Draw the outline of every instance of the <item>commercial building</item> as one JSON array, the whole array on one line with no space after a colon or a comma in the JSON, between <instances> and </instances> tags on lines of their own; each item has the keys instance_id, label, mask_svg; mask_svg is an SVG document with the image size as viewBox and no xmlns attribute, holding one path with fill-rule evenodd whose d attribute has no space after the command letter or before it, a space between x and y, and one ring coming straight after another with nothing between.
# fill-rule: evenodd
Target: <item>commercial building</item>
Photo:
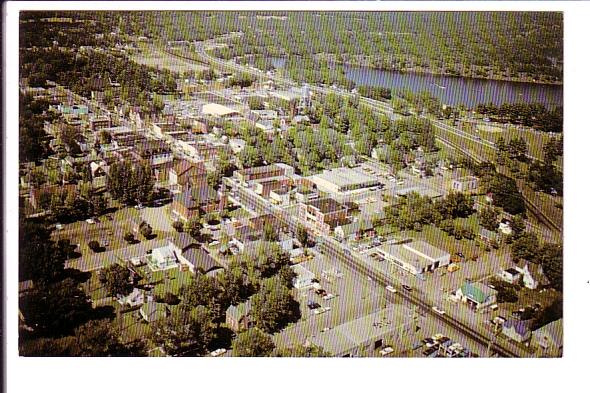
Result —
<instances>
[{"instance_id":1,"label":"commercial building","mask_svg":"<svg viewBox=\"0 0 590 393\"><path fill-rule=\"evenodd\" d=\"M316 185L319 190L334 193L343 192L378 186L381 184L378 179L372 176L364 174L353 169L345 167L342 167L324 171L323 173L313 176L311 179Z\"/></svg>"},{"instance_id":2,"label":"commercial building","mask_svg":"<svg viewBox=\"0 0 590 393\"><path fill-rule=\"evenodd\" d=\"M226 106L215 103L210 103L203 106L202 111L203 115L211 115L215 117L227 117L239 114L239 112Z\"/></svg>"},{"instance_id":3,"label":"commercial building","mask_svg":"<svg viewBox=\"0 0 590 393\"><path fill-rule=\"evenodd\" d=\"M452 190L460 192L476 192L479 186L479 179L474 176L466 176L456 179L454 179L452 183Z\"/></svg>"},{"instance_id":4,"label":"commercial building","mask_svg":"<svg viewBox=\"0 0 590 393\"><path fill-rule=\"evenodd\" d=\"M377 356L382 348L390 347L398 351L404 350L414 335L416 323L412 316L412 311L407 307L400 304L393 307L389 307L369 315L347 322L327 331L319 333L310 339L311 343L322 348L333 356L338 357L366 357Z\"/></svg>"},{"instance_id":5,"label":"commercial building","mask_svg":"<svg viewBox=\"0 0 590 393\"><path fill-rule=\"evenodd\" d=\"M308 288L308 287L312 286L313 282L312 280L316 277L313 273L306 268L301 265L302 264L298 264L291 267L296 276L293 280L293 286L298 289Z\"/></svg>"},{"instance_id":6,"label":"commercial building","mask_svg":"<svg viewBox=\"0 0 590 393\"><path fill-rule=\"evenodd\" d=\"M434 271L436 268L449 265L450 261L450 253L439 249L423 241L414 241L414 242L402 244L385 244L379 247L376 251L385 259L391 262L398 267L403 269L415 275L421 274L427 271Z\"/></svg>"},{"instance_id":7,"label":"commercial building","mask_svg":"<svg viewBox=\"0 0 590 393\"><path fill-rule=\"evenodd\" d=\"M288 165L280 163L272 164L272 165L248 168L243 170L235 171L234 176L241 182L245 183L249 182L253 180L258 180L282 176L292 176L294 173L294 168Z\"/></svg>"},{"instance_id":8,"label":"commercial building","mask_svg":"<svg viewBox=\"0 0 590 393\"><path fill-rule=\"evenodd\" d=\"M323 198L319 199L311 200L306 203L299 203L299 218L310 225L315 230L322 233L329 233L330 230L343 223L346 222L347 211L347 207L344 205L331 198Z\"/></svg>"}]
</instances>

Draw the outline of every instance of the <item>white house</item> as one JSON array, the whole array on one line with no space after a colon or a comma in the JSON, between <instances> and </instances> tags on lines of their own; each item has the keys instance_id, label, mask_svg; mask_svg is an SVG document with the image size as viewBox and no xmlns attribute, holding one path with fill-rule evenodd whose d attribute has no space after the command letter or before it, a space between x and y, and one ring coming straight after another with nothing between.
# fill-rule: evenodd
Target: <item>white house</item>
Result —
<instances>
[{"instance_id":1,"label":"white house","mask_svg":"<svg viewBox=\"0 0 590 393\"><path fill-rule=\"evenodd\" d=\"M541 286L545 286L549 284L549 282L547 278L544 274L541 264L534 264L524 261L515 267L515 269L522 274L523 282L524 286L529 289L536 289Z\"/></svg>"},{"instance_id":2,"label":"white house","mask_svg":"<svg viewBox=\"0 0 590 393\"><path fill-rule=\"evenodd\" d=\"M522 274L521 272L514 268L509 268L507 269L502 271L497 275L504 281L513 284L519 282L517 281L521 278Z\"/></svg>"},{"instance_id":3,"label":"white house","mask_svg":"<svg viewBox=\"0 0 590 393\"><path fill-rule=\"evenodd\" d=\"M511 223L510 221L506 219L502 219L500 223L499 224L498 228L500 231L501 232L506 235L510 235L512 234L512 230Z\"/></svg>"},{"instance_id":4,"label":"white house","mask_svg":"<svg viewBox=\"0 0 590 393\"><path fill-rule=\"evenodd\" d=\"M298 289L306 288L312 286L313 282L311 281L316 277L313 273L304 267L300 263L291 267L297 276L293 280L293 286Z\"/></svg>"}]
</instances>

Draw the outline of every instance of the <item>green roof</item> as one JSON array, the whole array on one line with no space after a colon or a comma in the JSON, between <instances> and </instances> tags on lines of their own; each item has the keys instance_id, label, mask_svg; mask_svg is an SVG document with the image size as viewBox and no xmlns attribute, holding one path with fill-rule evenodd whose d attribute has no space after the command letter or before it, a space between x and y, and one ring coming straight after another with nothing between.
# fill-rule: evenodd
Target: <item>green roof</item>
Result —
<instances>
[{"instance_id":1,"label":"green roof","mask_svg":"<svg viewBox=\"0 0 590 393\"><path fill-rule=\"evenodd\" d=\"M489 296L493 295L495 291L488 287L480 283L474 282L465 282L461 287L461 291L463 295L470 299L475 301L478 303L484 303Z\"/></svg>"}]
</instances>

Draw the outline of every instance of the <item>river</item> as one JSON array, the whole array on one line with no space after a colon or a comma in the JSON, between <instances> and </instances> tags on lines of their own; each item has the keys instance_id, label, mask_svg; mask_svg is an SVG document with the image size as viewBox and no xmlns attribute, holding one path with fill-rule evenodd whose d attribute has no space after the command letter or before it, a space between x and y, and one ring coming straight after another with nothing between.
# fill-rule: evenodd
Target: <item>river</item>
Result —
<instances>
[{"instance_id":1,"label":"river","mask_svg":"<svg viewBox=\"0 0 590 393\"><path fill-rule=\"evenodd\" d=\"M441 103L452 106L464 105L468 108L472 108L479 103L487 103L492 102L497 105L504 103L515 103L519 102L532 103L540 103L551 109L563 105L563 87L559 85L547 85L521 82L517 82L434 75L373 69L368 67L344 65L345 76L357 86L361 85L390 88L395 90L404 89L409 89L414 92L428 91L434 96L440 99ZM277 68L283 67L286 60L282 58L272 58L272 64Z\"/></svg>"}]
</instances>

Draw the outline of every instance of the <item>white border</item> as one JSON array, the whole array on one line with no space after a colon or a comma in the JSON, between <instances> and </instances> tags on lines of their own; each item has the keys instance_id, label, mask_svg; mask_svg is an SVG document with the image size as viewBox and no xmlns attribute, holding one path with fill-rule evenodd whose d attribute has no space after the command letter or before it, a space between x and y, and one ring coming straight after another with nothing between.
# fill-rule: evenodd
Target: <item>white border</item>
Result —
<instances>
[{"instance_id":1,"label":"white border","mask_svg":"<svg viewBox=\"0 0 590 393\"><path fill-rule=\"evenodd\" d=\"M474 389L481 392L529 388L534 391L555 391L571 386L574 391L582 390L589 384L579 378L587 369L588 340L582 337L588 326L589 263L585 247L587 215L586 186L590 127L586 118L589 87L587 75L589 60L586 38L590 36L590 4L577 2L362 2L188 2L166 3L161 2L129 3L99 2L4 2L5 30L6 88L5 167L5 259L7 266L5 292L7 299L6 319L8 392L59 391L103 392L110 388L115 392L141 389L158 390L224 390L351 391L430 390L443 391ZM512 10L563 11L565 39L564 102L565 124L565 254L565 359L513 360L434 361L410 359L371 360L367 359L290 360L284 359L76 359L18 358L17 353L17 304L18 178L18 101L16 92L18 76L18 11L35 9L96 9L141 10L150 9L183 10L376 10Z\"/></svg>"}]
</instances>

